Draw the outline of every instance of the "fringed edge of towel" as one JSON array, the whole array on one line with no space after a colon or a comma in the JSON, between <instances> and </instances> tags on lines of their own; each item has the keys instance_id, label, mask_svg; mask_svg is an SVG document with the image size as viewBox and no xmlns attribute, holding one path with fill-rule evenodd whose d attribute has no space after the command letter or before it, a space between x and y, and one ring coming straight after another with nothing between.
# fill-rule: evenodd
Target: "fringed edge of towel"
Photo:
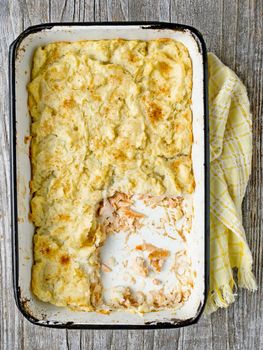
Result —
<instances>
[{"instance_id":1,"label":"fringed edge of towel","mask_svg":"<svg viewBox=\"0 0 263 350\"><path fill-rule=\"evenodd\" d=\"M245 288L249 290L250 291L256 291L257 289L257 285L256 280L252 271L252 266L249 268L245 268L243 267L239 268L238 273L238 286L241 288Z\"/></svg>"},{"instance_id":2,"label":"fringed edge of towel","mask_svg":"<svg viewBox=\"0 0 263 350\"><path fill-rule=\"evenodd\" d=\"M213 290L209 291L208 297L205 309L205 314L208 315L214 312L219 308L226 308L232 303L235 301L234 286L234 281L230 281L229 283L219 287L220 288L214 288Z\"/></svg>"},{"instance_id":3,"label":"fringed edge of towel","mask_svg":"<svg viewBox=\"0 0 263 350\"><path fill-rule=\"evenodd\" d=\"M223 285L218 288L214 288L213 290L209 291L207 302L205 308L205 315L209 315L215 311L219 308L226 308L235 301L235 297L237 296L236 289L236 285L234 279L231 279L228 284ZM257 291L257 284L254 275L252 271L252 263L250 268L246 267L240 267L237 274L238 278L238 287L245 288L250 291Z\"/></svg>"}]
</instances>

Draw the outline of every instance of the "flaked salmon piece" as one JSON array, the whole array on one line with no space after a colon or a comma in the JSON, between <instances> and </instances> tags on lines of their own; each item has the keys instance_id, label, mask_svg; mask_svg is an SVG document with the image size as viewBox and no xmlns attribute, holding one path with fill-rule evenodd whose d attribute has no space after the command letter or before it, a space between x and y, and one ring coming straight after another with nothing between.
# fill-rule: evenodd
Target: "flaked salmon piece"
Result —
<instances>
[{"instance_id":1,"label":"flaked salmon piece","mask_svg":"<svg viewBox=\"0 0 263 350\"><path fill-rule=\"evenodd\" d=\"M119 208L125 207L129 207L131 204L131 202L125 201L121 201L123 200L120 201L117 203Z\"/></svg>"},{"instance_id":2,"label":"flaked salmon piece","mask_svg":"<svg viewBox=\"0 0 263 350\"><path fill-rule=\"evenodd\" d=\"M192 289L194 285L194 280L196 277L196 272L192 270L192 265L191 260L187 255L186 251L185 250L181 250L176 253L174 262L171 268L170 267L170 271L175 272L177 279L182 287L182 290L188 291Z\"/></svg>"},{"instance_id":3,"label":"flaked salmon piece","mask_svg":"<svg viewBox=\"0 0 263 350\"><path fill-rule=\"evenodd\" d=\"M131 202L131 198L129 197L132 197L122 192L117 192L114 196L114 197L117 201L121 200L123 201L127 201Z\"/></svg>"},{"instance_id":4,"label":"flaked salmon piece","mask_svg":"<svg viewBox=\"0 0 263 350\"><path fill-rule=\"evenodd\" d=\"M170 252L169 251L165 249L159 248L153 245L148 243L144 243L144 244L136 246L136 250L144 251L148 251L149 252L148 256L149 262L152 267L156 272L160 272L164 264L165 260L170 254Z\"/></svg>"},{"instance_id":5,"label":"flaked salmon piece","mask_svg":"<svg viewBox=\"0 0 263 350\"><path fill-rule=\"evenodd\" d=\"M136 212L137 211L132 210L129 208L123 207L125 208L120 208L118 212L125 215L126 216L132 218L144 218L145 216L144 214Z\"/></svg>"},{"instance_id":6,"label":"flaked salmon piece","mask_svg":"<svg viewBox=\"0 0 263 350\"><path fill-rule=\"evenodd\" d=\"M127 194L119 192L118 192L113 195L115 196L113 196L108 199L111 205L116 209L119 207L123 206L127 206L132 203L130 196L127 195Z\"/></svg>"},{"instance_id":7,"label":"flaked salmon piece","mask_svg":"<svg viewBox=\"0 0 263 350\"><path fill-rule=\"evenodd\" d=\"M149 254L148 257L150 261L150 265L153 267L156 272L160 272L164 264L165 260L170 254L170 252L166 250L156 250L158 251L154 251Z\"/></svg>"},{"instance_id":8,"label":"flaked salmon piece","mask_svg":"<svg viewBox=\"0 0 263 350\"><path fill-rule=\"evenodd\" d=\"M133 306L137 307L139 304L137 300L134 297L131 292L130 288L127 287L124 292L123 294L123 298L120 303L122 305L125 307Z\"/></svg>"},{"instance_id":9,"label":"flaked salmon piece","mask_svg":"<svg viewBox=\"0 0 263 350\"><path fill-rule=\"evenodd\" d=\"M135 262L135 266L136 272L140 275L144 277L147 277L149 272L145 259L141 257L136 257Z\"/></svg>"},{"instance_id":10,"label":"flaked salmon piece","mask_svg":"<svg viewBox=\"0 0 263 350\"><path fill-rule=\"evenodd\" d=\"M167 199L164 204L168 205L166 206L170 208L175 208L181 205L182 201L183 201L183 197L177 197L175 198L167 198Z\"/></svg>"},{"instance_id":11,"label":"flaked salmon piece","mask_svg":"<svg viewBox=\"0 0 263 350\"><path fill-rule=\"evenodd\" d=\"M103 201L98 211L99 219L102 223L104 228L105 233L111 233L123 231L129 231L133 232L137 229L139 229L143 224L139 221L146 216L131 209L130 207L133 203L130 196L123 193L117 192L115 195Z\"/></svg>"},{"instance_id":12,"label":"flaked salmon piece","mask_svg":"<svg viewBox=\"0 0 263 350\"><path fill-rule=\"evenodd\" d=\"M150 252L160 249L152 244L148 243L142 243L144 244L138 245L136 246L136 250L144 251L148 251Z\"/></svg>"},{"instance_id":13,"label":"flaked salmon piece","mask_svg":"<svg viewBox=\"0 0 263 350\"><path fill-rule=\"evenodd\" d=\"M98 210L98 214L104 219L107 218L112 217L114 210L112 206L109 201L110 200L104 199L100 206Z\"/></svg>"},{"instance_id":14,"label":"flaked salmon piece","mask_svg":"<svg viewBox=\"0 0 263 350\"><path fill-rule=\"evenodd\" d=\"M137 307L145 302L145 297L144 293L140 291L134 293L133 294L129 288L127 288L123 296L124 300L124 302L122 303L124 307L130 307L128 306Z\"/></svg>"}]
</instances>

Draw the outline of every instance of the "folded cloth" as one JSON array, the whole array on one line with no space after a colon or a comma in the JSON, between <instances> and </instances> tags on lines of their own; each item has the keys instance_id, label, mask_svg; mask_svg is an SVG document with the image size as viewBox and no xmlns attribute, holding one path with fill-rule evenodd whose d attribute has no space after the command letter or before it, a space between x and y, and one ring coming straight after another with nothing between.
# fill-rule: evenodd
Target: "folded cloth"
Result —
<instances>
[{"instance_id":1,"label":"folded cloth","mask_svg":"<svg viewBox=\"0 0 263 350\"><path fill-rule=\"evenodd\" d=\"M252 145L252 121L246 89L234 72L223 64L214 54L208 53L209 84L210 145L210 187L211 191L210 198L210 232L210 288L206 308L206 313L212 313L220 307L227 307L234 302L236 285L233 274L233 268L237 268L237 286L256 291L257 286L252 270L252 256L246 240L246 236L242 223L242 216L241 205L251 171Z\"/></svg>"}]
</instances>

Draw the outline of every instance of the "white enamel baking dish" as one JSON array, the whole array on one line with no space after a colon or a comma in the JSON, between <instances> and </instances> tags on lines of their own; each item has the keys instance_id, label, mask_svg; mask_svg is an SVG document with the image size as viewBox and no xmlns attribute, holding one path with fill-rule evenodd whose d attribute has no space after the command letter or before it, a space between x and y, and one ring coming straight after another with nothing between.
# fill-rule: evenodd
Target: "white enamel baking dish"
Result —
<instances>
[{"instance_id":1,"label":"white enamel baking dish","mask_svg":"<svg viewBox=\"0 0 263 350\"><path fill-rule=\"evenodd\" d=\"M11 143L12 233L13 255L13 276L15 297L18 308L27 319L36 324L45 326L65 328L167 328L184 326L197 322L204 307L208 286L208 270L209 256L208 252L209 228L209 158L207 92L207 62L205 45L202 37L196 29L182 25L166 23L128 23L79 23L45 24L31 27L24 31L10 46L9 66L10 70L10 121ZM192 155L196 189L194 195L194 213L192 231L190 235L188 247L192 262L197 274L195 285L190 298L181 309L148 313L143 316L126 312L115 311L108 315L92 312L75 312L44 303L35 298L30 289L31 269L33 261L32 248L32 239L34 232L34 227L28 218L30 197L29 184L31 173L29 154L29 143L24 140L30 133L30 117L27 104L27 91L26 86L30 79L32 56L36 47L57 41L65 41L109 39L114 38L137 39L147 40L158 38L172 38L182 42L188 49L192 60L193 68L193 89L192 93L193 131L194 140Z\"/></svg>"}]
</instances>

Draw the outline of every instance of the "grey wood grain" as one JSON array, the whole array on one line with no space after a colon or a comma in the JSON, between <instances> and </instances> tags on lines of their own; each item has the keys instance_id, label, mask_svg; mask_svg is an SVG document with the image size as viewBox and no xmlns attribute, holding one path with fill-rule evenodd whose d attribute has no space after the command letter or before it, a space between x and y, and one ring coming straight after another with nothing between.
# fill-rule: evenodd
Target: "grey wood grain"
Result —
<instances>
[{"instance_id":1,"label":"grey wood grain","mask_svg":"<svg viewBox=\"0 0 263 350\"><path fill-rule=\"evenodd\" d=\"M215 350L232 349L256 350L263 349L263 323L262 258L262 221L263 217L262 200L262 149L263 51L263 2L258 0L141 0L11 0L0 0L0 81L1 95L0 112L1 116L0 123L0 251L0 349L8 350L23 349L29 350L33 349L69 349L73 350L84 349L121 349L138 350L211 349ZM202 317L198 324L184 329L147 331L87 331L47 329L33 326L21 316L15 306L12 292L9 200L10 196L9 175L8 88L8 72L7 67L8 47L21 31L30 25L51 21L55 22L76 21L108 21L142 20L158 20L185 23L195 26L203 33L208 49L214 52L239 75L248 89L253 117L253 170L243 205L244 223L255 263L254 270L259 287L258 291L252 294L244 290L238 292L237 301L227 310L221 310L206 318Z\"/></svg>"}]
</instances>

